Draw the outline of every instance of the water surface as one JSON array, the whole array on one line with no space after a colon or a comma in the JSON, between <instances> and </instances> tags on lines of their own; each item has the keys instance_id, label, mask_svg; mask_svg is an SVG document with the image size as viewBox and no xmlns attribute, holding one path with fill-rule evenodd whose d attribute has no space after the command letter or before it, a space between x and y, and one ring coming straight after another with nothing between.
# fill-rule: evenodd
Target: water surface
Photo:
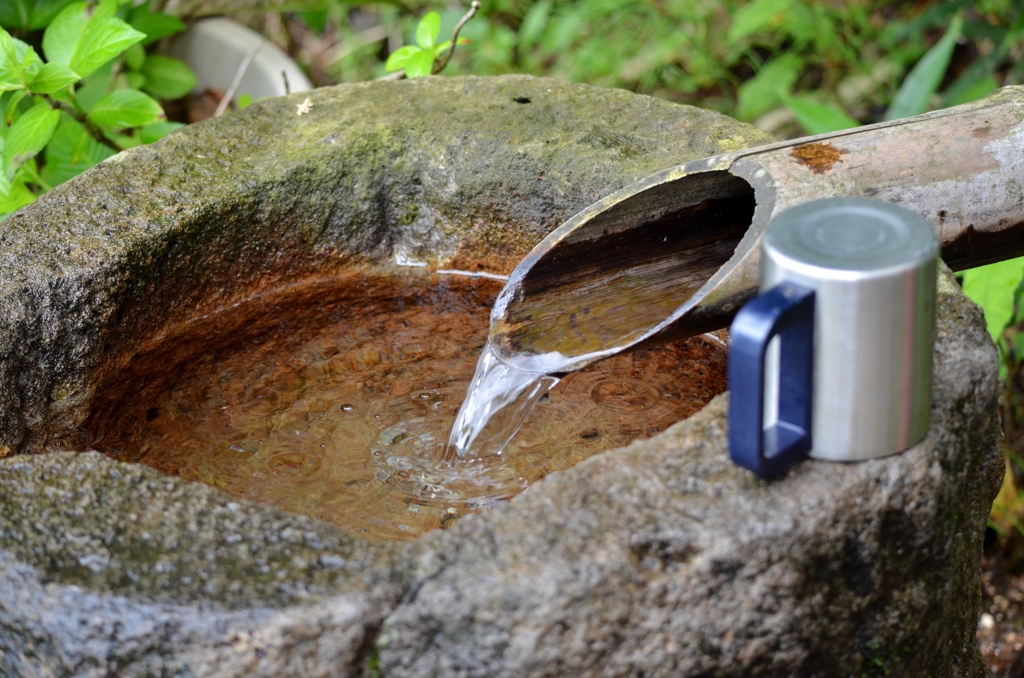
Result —
<instances>
[{"instance_id":1,"label":"water surface","mask_svg":"<svg viewBox=\"0 0 1024 678\"><path fill-rule=\"evenodd\" d=\"M278 322L261 336L194 357L154 402L134 403L138 416L111 417L119 429L100 431L95 446L123 460L143 463L163 472L214 485L232 494L335 523L346 530L381 539L411 539L468 513L500 504L551 472L565 469L597 453L654 435L695 412L724 389L724 349L716 340L703 337L608 359L565 377L538 402L502 453L455 459L444 455L447 439L487 336L490 308L501 282L420 275L386 285L363 285L360 293L347 296L344 290L316 295L303 303L242 305L233 313L276 313ZM217 321L223 327L242 328L244 319ZM329 304L314 300L327 297L340 301Z\"/></svg>"}]
</instances>

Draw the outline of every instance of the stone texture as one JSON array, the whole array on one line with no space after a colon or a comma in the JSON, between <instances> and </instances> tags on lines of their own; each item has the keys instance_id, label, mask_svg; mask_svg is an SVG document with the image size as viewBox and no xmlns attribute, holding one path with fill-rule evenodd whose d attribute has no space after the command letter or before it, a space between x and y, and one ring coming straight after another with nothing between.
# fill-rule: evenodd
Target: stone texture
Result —
<instances>
[{"instance_id":1,"label":"stone texture","mask_svg":"<svg viewBox=\"0 0 1024 678\"><path fill-rule=\"evenodd\" d=\"M387 610L394 606L410 584L411 567L401 548L355 539L322 523L230 497L205 486L165 477L143 466L117 463L98 453L63 453L3 460L0 477L0 675L117 675L318 676L361 673L365 663L365 650Z\"/></svg>"},{"instance_id":2,"label":"stone texture","mask_svg":"<svg viewBox=\"0 0 1024 678\"><path fill-rule=\"evenodd\" d=\"M860 464L803 463L777 482L763 483L727 462L724 397L651 441L601 455L564 473L552 475L500 510L467 518L409 545L371 543L328 526L90 453L23 454L0 461L0 675L291 676L833 675L972 676L983 672L973 634L980 603L980 548L985 519L1002 470L997 443L995 354L978 313L946 276L941 291L932 433L906 454ZM0 453L81 449L78 431L124 367L183 322L265 290L341 270L385 271L407 257L440 266L506 271L551 228L600 196L670 165L768 140L762 133L718 115L622 92L525 77L428 79L346 86L314 91L312 114L294 114L304 94L270 102L177 133L163 142L119 155L0 224Z\"/></svg>"}]
</instances>

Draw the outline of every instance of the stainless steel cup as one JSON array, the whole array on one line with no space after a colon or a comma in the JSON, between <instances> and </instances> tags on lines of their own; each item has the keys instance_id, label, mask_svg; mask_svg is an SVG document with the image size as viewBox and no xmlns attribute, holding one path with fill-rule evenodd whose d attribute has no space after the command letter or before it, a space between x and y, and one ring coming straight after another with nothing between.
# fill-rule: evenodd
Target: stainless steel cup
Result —
<instances>
[{"instance_id":1,"label":"stainless steel cup","mask_svg":"<svg viewBox=\"0 0 1024 678\"><path fill-rule=\"evenodd\" d=\"M761 293L775 291L779 299L804 294L813 301L813 342L813 356L808 356L810 389L809 456L836 461L852 461L884 456L906 449L923 438L929 427L938 240L931 226L917 214L888 203L856 198L818 200L784 211L767 228L762 242ZM768 330L763 341L762 412L748 412L747 422L737 421L735 426L760 426L763 431L793 429L783 416L786 402L799 397L801 386L786 378L798 357L786 347L787 333ZM746 306L736 318L742 333ZM738 390L745 386L743 374L736 374ZM773 437L763 453L770 457ZM734 323L732 340L735 347L738 333Z\"/></svg>"}]
</instances>

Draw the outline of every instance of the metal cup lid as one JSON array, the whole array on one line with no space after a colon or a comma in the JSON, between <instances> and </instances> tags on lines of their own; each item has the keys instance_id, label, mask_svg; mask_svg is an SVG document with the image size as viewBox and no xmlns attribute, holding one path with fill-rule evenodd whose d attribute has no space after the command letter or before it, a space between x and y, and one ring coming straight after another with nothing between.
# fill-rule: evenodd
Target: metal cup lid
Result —
<instances>
[{"instance_id":1,"label":"metal cup lid","mask_svg":"<svg viewBox=\"0 0 1024 678\"><path fill-rule=\"evenodd\" d=\"M896 274L916 268L937 257L939 244L933 229L920 215L893 204L860 198L834 198L809 202L785 211L772 221L763 238L763 248L775 259L789 260L782 264L787 269L800 271L815 278L859 279Z\"/></svg>"}]
</instances>

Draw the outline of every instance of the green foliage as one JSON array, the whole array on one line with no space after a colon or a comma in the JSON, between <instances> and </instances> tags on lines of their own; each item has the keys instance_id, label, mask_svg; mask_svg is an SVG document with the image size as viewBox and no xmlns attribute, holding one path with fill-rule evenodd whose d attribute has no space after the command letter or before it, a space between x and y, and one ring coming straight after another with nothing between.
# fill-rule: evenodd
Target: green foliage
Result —
<instances>
[{"instance_id":1,"label":"green foliage","mask_svg":"<svg viewBox=\"0 0 1024 678\"><path fill-rule=\"evenodd\" d=\"M790 91L796 83L803 66L802 60L796 54L783 54L764 65L756 75L743 83L738 89L737 117L748 120L755 119L780 105L786 92Z\"/></svg>"},{"instance_id":2,"label":"green foliage","mask_svg":"<svg viewBox=\"0 0 1024 678\"><path fill-rule=\"evenodd\" d=\"M115 154L115 150L95 139L86 131L84 126L68 114L62 112L57 128L46 148L46 164L42 171L41 177L47 185L54 186L66 181Z\"/></svg>"},{"instance_id":3,"label":"green foliage","mask_svg":"<svg viewBox=\"0 0 1024 678\"><path fill-rule=\"evenodd\" d=\"M151 11L149 6L150 2L134 7L127 21L132 27L146 36L141 44L148 45L161 39L185 30L186 26L180 19L163 13Z\"/></svg>"},{"instance_id":4,"label":"green foliage","mask_svg":"<svg viewBox=\"0 0 1024 678\"><path fill-rule=\"evenodd\" d=\"M1019 286L1024 278L1024 257L967 270L963 273L962 280L964 293L983 308L988 331L997 345L1004 344L1004 333L1010 324L1014 314L1014 306Z\"/></svg>"},{"instance_id":5,"label":"green foliage","mask_svg":"<svg viewBox=\"0 0 1024 678\"><path fill-rule=\"evenodd\" d=\"M461 32L472 41L473 49L456 51L445 72L484 75L523 73L554 76L600 86L617 87L720 111L762 125L775 134L791 136L877 122L888 117L971 101L999 86L1024 81L1020 0L936 0L899 4L854 0L841 3L814 3L791 0L717 0L713 2L636 3L625 0L484 0L480 13ZM428 47L419 41L419 13L437 5L436 0L406 0L400 5L359 5L331 0L327 10L302 14L317 31L336 30L342 56L328 70L339 81L367 80L401 68L414 53ZM438 12L439 24L423 24L422 33L447 35L465 11L466 0ZM407 36L407 47L389 48L382 41L397 34ZM428 56L420 55L413 73L425 73Z\"/></svg>"},{"instance_id":6,"label":"green foliage","mask_svg":"<svg viewBox=\"0 0 1024 678\"><path fill-rule=\"evenodd\" d=\"M59 12L76 0L4 0L0 5L0 25L10 30L25 31L40 29L48 25Z\"/></svg>"},{"instance_id":7,"label":"green foliage","mask_svg":"<svg viewBox=\"0 0 1024 678\"><path fill-rule=\"evenodd\" d=\"M164 122L164 111L156 99L177 99L195 86L195 76L183 62L156 54L147 54L142 45L182 29L185 25L173 17L149 11L148 3L131 9L115 0L101 0L98 4L59 0L10 0L0 5L0 136L3 163L0 167L0 219L35 199L39 194L97 164L122 149L157 140L180 125ZM42 58L33 45L41 46ZM32 32L42 28L41 36Z\"/></svg>"},{"instance_id":8,"label":"green foliage","mask_svg":"<svg viewBox=\"0 0 1024 678\"><path fill-rule=\"evenodd\" d=\"M152 124L163 116L163 111L157 102L144 93L134 89L118 89L104 96L87 114L87 119L99 127L115 130L137 127Z\"/></svg>"},{"instance_id":9,"label":"green foliage","mask_svg":"<svg viewBox=\"0 0 1024 678\"><path fill-rule=\"evenodd\" d=\"M1004 62L1012 46L1019 43L1024 36L1024 12L1020 12L1010 28L986 31L992 25L982 22L969 23L971 33L998 37L1000 45L985 57L974 62L939 97L939 90L947 78L957 43L967 31L965 22L959 13L952 16L948 30L916 63L903 80L886 112L884 119L891 120L920 114L932 108L936 98L941 106L950 106L968 102L986 95L1000 86L992 72ZM858 122L836 105L819 103L812 97L799 95L789 96L782 95L785 104L804 129L811 134L823 133L856 126ZM964 2L948 2L938 6L948 11L958 9ZM935 14L944 20L947 14ZM904 26L905 31L913 30L911 26Z\"/></svg>"},{"instance_id":10,"label":"green foliage","mask_svg":"<svg viewBox=\"0 0 1024 678\"><path fill-rule=\"evenodd\" d=\"M1004 430L1004 451L1008 460L1002 488L993 505L988 525L1005 539L1014 531L1024 536L1024 494L1019 489L1018 473L1024 469L1024 460L1021 453L1024 448L1024 257L964 271L962 279L963 291L983 309L988 330L1000 352L1000 376L1003 383L1003 396L1001 400L1001 411Z\"/></svg>"},{"instance_id":11,"label":"green foliage","mask_svg":"<svg viewBox=\"0 0 1024 678\"><path fill-rule=\"evenodd\" d=\"M810 134L822 134L850 128L858 127L860 123L835 106L820 103L806 95L791 95L780 93L783 103L794 115L803 128Z\"/></svg>"},{"instance_id":12,"label":"green foliage","mask_svg":"<svg viewBox=\"0 0 1024 678\"><path fill-rule=\"evenodd\" d=\"M934 45L914 67L901 85L888 110L886 118L890 120L918 115L928 110L931 97L937 92L950 63L957 38L960 36L963 24L961 17L956 15L951 26L939 42Z\"/></svg>"},{"instance_id":13,"label":"green foliage","mask_svg":"<svg viewBox=\"0 0 1024 678\"><path fill-rule=\"evenodd\" d=\"M963 276L964 292L983 307L988 328L999 350L1003 394L1000 404L1004 434L1004 452L1007 458L1003 485L992 507L988 525L1006 539L1014 532L1024 537L1024 492L1020 491L1021 472L1024 468L1024 369L1024 257L966 271Z\"/></svg>"},{"instance_id":14,"label":"green foliage","mask_svg":"<svg viewBox=\"0 0 1024 678\"><path fill-rule=\"evenodd\" d=\"M451 46L451 40L436 43L440 34L441 22L440 15L436 12L428 12L420 21L416 28L416 44L403 46L391 54L386 61L385 68L388 72L404 70L407 77L412 78L430 75L434 72L435 63ZM459 42L468 42L463 39Z\"/></svg>"},{"instance_id":15,"label":"green foliage","mask_svg":"<svg viewBox=\"0 0 1024 678\"><path fill-rule=\"evenodd\" d=\"M159 99L172 100L185 96L195 88L197 83L197 78L194 72L183 62L177 59L157 54L150 54L144 56L144 61L135 70L145 76L142 87L147 93Z\"/></svg>"},{"instance_id":16,"label":"green foliage","mask_svg":"<svg viewBox=\"0 0 1024 678\"><path fill-rule=\"evenodd\" d=\"M778 29L783 27L787 20L787 16L794 4L794 0L756 0L740 7L733 17L732 23L725 37L728 43L737 44L753 35L771 29Z\"/></svg>"}]
</instances>

